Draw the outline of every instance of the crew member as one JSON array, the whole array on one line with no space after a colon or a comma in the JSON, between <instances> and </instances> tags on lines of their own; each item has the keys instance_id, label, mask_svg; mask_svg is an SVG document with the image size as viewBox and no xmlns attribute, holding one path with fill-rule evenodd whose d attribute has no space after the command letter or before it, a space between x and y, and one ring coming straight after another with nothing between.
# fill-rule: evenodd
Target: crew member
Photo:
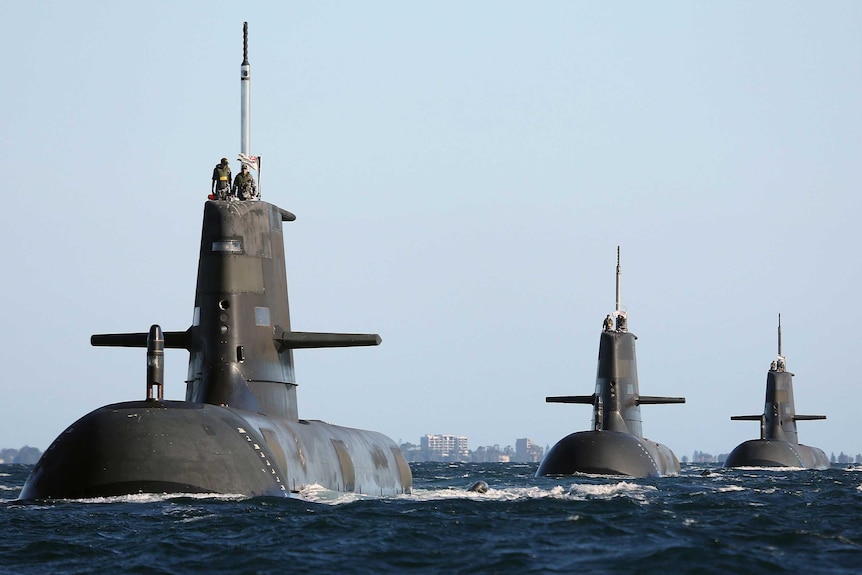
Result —
<instances>
[{"instance_id":1,"label":"crew member","mask_svg":"<svg viewBox=\"0 0 862 575\"><path fill-rule=\"evenodd\" d=\"M627 324L626 317L622 312L617 317L616 328L618 332L627 332Z\"/></svg>"},{"instance_id":2,"label":"crew member","mask_svg":"<svg viewBox=\"0 0 862 575\"><path fill-rule=\"evenodd\" d=\"M613 322L612 318L610 314L608 314L605 319L603 323L603 330L606 331L612 331L613 329Z\"/></svg>"},{"instance_id":3,"label":"crew member","mask_svg":"<svg viewBox=\"0 0 862 575\"><path fill-rule=\"evenodd\" d=\"M230 194L231 186L231 173L228 160L227 158L222 158L219 164L214 167L212 178L212 193L215 199L222 200L226 200Z\"/></svg>"},{"instance_id":4,"label":"crew member","mask_svg":"<svg viewBox=\"0 0 862 575\"><path fill-rule=\"evenodd\" d=\"M235 178L233 184L232 193L241 200L252 200L256 195L256 186L253 176L249 173L248 165L243 164L240 172Z\"/></svg>"}]
</instances>

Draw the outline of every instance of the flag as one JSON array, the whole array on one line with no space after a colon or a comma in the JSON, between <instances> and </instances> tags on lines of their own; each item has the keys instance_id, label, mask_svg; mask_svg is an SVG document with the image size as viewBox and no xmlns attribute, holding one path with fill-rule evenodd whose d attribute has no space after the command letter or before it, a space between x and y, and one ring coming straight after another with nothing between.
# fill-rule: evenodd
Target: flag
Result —
<instances>
[{"instance_id":1,"label":"flag","mask_svg":"<svg viewBox=\"0 0 862 575\"><path fill-rule=\"evenodd\" d=\"M261 160L260 156L248 155L240 153L238 159L241 163L247 165L252 169L260 173L260 166Z\"/></svg>"}]
</instances>

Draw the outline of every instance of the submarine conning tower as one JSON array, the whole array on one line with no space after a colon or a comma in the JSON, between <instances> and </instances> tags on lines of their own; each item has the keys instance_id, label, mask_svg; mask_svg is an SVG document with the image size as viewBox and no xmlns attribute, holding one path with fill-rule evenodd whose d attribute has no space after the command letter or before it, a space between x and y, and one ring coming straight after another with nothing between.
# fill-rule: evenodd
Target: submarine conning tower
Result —
<instances>
[{"instance_id":1,"label":"submarine conning tower","mask_svg":"<svg viewBox=\"0 0 862 575\"><path fill-rule=\"evenodd\" d=\"M341 334L291 332L282 229L282 222L296 220L294 215L272 204L260 201L246 202L209 201L205 204L193 323L189 331L190 357L186 396L187 401L225 405L285 418L294 421L298 420L292 350L297 348L338 347L380 344L377 334Z\"/></svg>"},{"instance_id":2,"label":"submarine conning tower","mask_svg":"<svg viewBox=\"0 0 862 575\"><path fill-rule=\"evenodd\" d=\"M164 348L187 349L190 354L185 401L242 409L294 421L298 420L292 349L380 345L381 339L377 334L340 334L291 331L282 223L296 220L295 215L272 204L255 199L251 201L212 200L205 203L203 219L194 312L191 327L183 332L164 332ZM243 58L241 66L241 162L259 170L259 156L250 156L250 67L248 57L248 25L246 21L243 25ZM90 342L96 346L147 347L147 333L93 335Z\"/></svg>"},{"instance_id":3,"label":"submarine conning tower","mask_svg":"<svg viewBox=\"0 0 862 575\"><path fill-rule=\"evenodd\" d=\"M185 401L247 410L292 421L298 421L292 349L380 345L381 340L378 334L349 334L291 331L282 228L282 222L296 220L294 214L264 201L215 201L205 202L194 312L191 327L183 332L164 332L164 348L186 349L190 353ZM93 335L90 342L96 346L147 347L147 333Z\"/></svg>"},{"instance_id":4,"label":"submarine conning tower","mask_svg":"<svg viewBox=\"0 0 862 575\"><path fill-rule=\"evenodd\" d=\"M266 202L240 202L210 201L205 204L193 319L189 334L189 361L186 401L224 405L286 418L293 421L298 420L292 350L278 342L279 332L291 330L283 243L282 222L296 220L294 215Z\"/></svg>"},{"instance_id":5,"label":"submarine conning tower","mask_svg":"<svg viewBox=\"0 0 862 575\"><path fill-rule=\"evenodd\" d=\"M793 373L785 371L779 371L777 369L768 371L767 378L763 430L761 439L788 441L792 443L799 443L795 419L795 410L792 377Z\"/></svg>"},{"instance_id":6,"label":"submarine conning tower","mask_svg":"<svg viewBox=\"0 0 862 575\"><path fill-rule=\"evenodd\" d=\"M605 430L629 433L637 437L642 437L642 422L639 404L639 390L637 374L635 346L636 337L633 333L614 331L603 331L600 338L596 380L596 401L593 418L593 429L599 431Z\"/></svg>"},{"instance_id":7,"label":"submarine conning tower","mask_svg":"<svg viewBox=\"0 0 862 575\"><path fill-rule=\"evenodd\" d=\"M296 219L293 214L267 202L209 201L205 203L193 321L188 333L189 366L185 401L222 405L253 411L294 421L298 420L293 357L293 349L379 345L381 338L375 334L340 334L291 331L282 224Z\"/></svg>"},{"instance_id":8,"label":"submarine conning tower","mask_svg":"<svg viewBox=\"0 0 862 575\"><path fill-rule=\"evenodd\" d=\"M618 245L617 251L615 312L613 320L606 318L600 338L592 425L595 431L618 431L642 438L642 423L638 401L639 393L635 347L636 336L628 332L626 312L621 309L621 278L620 249Z\"/></svg>"},{"instance_id":9,"label":"submarine conning tower","mask_svg":"<svg viewBox=\"0 0 862 575\"><path fill-rule=\"evenodd\" d=\"M614 313L606 316L600 338L595 391L592 395L580 396L554 396L545 398L548 403L573 403L593 405L592 431L615 431L629 434L643 439L640 404L684 403L684 398L674 397L641 396L639 390L635 344L637 336L628 331L627 313L621 307L621 278L620 249L618 245L617 250L616 283L616 303Z\"/></svg>"}]
</instances>

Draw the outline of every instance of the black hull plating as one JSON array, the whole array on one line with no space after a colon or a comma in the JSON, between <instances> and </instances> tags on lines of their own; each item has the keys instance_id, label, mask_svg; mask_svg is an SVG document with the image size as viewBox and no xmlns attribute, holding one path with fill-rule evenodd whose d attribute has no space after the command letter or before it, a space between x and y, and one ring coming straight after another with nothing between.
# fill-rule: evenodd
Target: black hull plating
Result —
<instances>
[{"instance_id":1,"label":"black hull plating","mask_svg":"<svg viewBox=\"0 0 862 575\"><path fill-rule=\"evenodd\" d=\"M330 425L317 421L291 423L262 415L206 404L178 401L153 402L137 401L104 406L81 418L56 439L37 464L22 491L20 499L77 499L141 493L210 493L282 497L311 483L319 484L328 489L386 495L408 492L412 481L409 468L397 446L382 434Z\"/></svg>"},{"instance_id":2,"label":"black hull plating","mask_svg":"<svg viewBox=\"0 0 862 575\"><path fill-rule=\"evenodd\" d=\"M669 448L663 445L625 433L609 431L584 431L573 433L559 441L548 453L537 471L537 476L556 475L571 475L575 473L585 473L615 475L623 475L635 477L657 477L678 474L680 469L679 461Z\"/></svg>"},{"instance_id":3,"label":"black hull plating","mask_svg":"<svg viewBox=\"0 0 862 575\"><path fill-rule=\"evenodd\" d=\"M760 440L756 439L743 442L732 451L725 462L725 467L787 467L823 470L829 468L830 464L826 454L819 448L777 440Z\"/></svg>"}]
</instances>

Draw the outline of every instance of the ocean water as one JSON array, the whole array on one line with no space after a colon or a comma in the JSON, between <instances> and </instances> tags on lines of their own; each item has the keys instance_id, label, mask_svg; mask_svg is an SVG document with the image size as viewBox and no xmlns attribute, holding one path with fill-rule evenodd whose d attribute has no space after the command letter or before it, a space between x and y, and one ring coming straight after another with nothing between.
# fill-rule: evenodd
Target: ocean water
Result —
<instances>
[{"instance_id":1,"label":"ocean water","mask_svg":"<svg viewBox=\"0 0 862 575\"><path fill-rule=\"evenodd\" d=\"M266 574L431 573L862 573L862 467L837 467L824 471L751 469L729 470L706 466L685 466L678 477L639 479L587 475L561 478L535 478L536 464L460 464L414 463L414 494L385 498L340 494L312 488L293 499L148 495L43 503L15 501L32 466L0 464L0 573L139 573L143 574L254 573ZM486 481L491 489L483 495L466 490L476 480Z\"/></svg>"}]
</instances>

